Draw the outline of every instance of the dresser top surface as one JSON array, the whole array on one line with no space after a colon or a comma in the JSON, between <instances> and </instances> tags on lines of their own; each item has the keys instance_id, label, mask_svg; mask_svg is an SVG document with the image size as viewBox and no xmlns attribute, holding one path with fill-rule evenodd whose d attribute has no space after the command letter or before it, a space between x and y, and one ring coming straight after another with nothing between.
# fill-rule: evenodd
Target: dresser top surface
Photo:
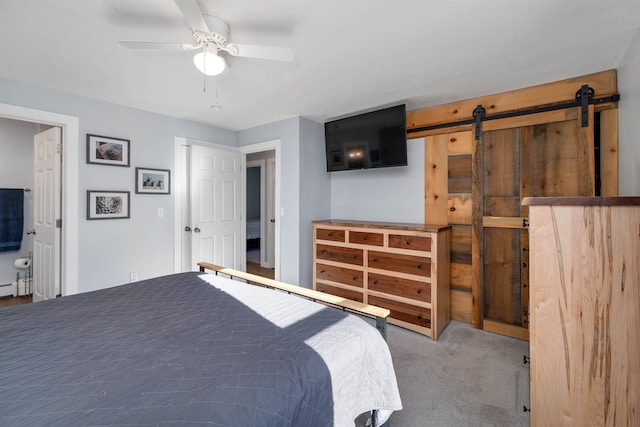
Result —
<instances>
[{"instance_id":1,"label":"dresser top surface","mask_svg":"<svg viewBox=\"0 0 640 427\"><path fill-rule=\"evenodd\" d=\"M640 197L525 197L522 202L522 205L529 206L640 206Z\"/></svg>"},{"instance_id":2,"label":"dresser top surface","mask_svg":"<svg viewBox=\"0 0 640 427\"><path fill-rule=\"evenodd\" d=\"M378 228L400 230L435 232L450 228L450 225L442 224L429 224L411 223L364 221L333 219L328 220L318 220L312 221L313 224L320 225L326 225L359 228Z\"/></svg>"}]
</instances>

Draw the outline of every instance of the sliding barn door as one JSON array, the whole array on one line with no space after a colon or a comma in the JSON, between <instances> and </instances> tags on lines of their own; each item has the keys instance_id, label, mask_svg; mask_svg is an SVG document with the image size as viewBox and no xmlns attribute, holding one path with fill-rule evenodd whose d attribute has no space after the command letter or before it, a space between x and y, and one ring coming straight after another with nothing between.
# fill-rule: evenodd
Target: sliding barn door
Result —
<instances>
[{"instance_id":1,"label":"sliding barn door","mask_svg":"<svg viewBox=\"0 0 640 427\"><path fill-rule=\"evenodd\" d=\"M517 122L496 123L484 131L478 149L482 163L476 162L473 173L474 185L474 205L479 207L482 214L476 217L473 226L477 241L475 251L480 251L482 262L474 266L481 281L481 297L484 329L524 339L528 339L529 281L528 208L520 205L523 197L595 196L594 150L593 135L593 110L590 115L589 126L582 128L577 109L538 114L527 119L535 124L522 126Z\"/></svg>"}]
</instances>

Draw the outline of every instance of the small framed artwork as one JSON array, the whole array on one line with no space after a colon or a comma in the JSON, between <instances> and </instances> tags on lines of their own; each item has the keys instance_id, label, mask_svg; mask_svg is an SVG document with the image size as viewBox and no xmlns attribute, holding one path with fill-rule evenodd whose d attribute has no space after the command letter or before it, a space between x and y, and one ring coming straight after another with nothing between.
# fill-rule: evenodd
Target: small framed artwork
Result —
<instances>
[{"instance_id":1,"label":"small framed artwork","mask_svg":"<svg viewBox=\"0 0 640 427\"><path fill-rule=\"evenodd\" d=\"M130 167L130 141L125 139L101 136L97 135L87 134L87 163L94 164Z\"/></svg>"},{"instance_id":2,"label":"small framed artwork","mask_svg":"<svg viewBox=\"0 0 640 427\"><path fill-rule=\"evenodd\" d=\"M130 218L130 191L101 191L87 190L87 220Z\"/></svg>"},{"instance_id":3,"label":"small framed artwork","mask_svg":"<svg viewBox=\"0 0 640 427\"><path fill-rule=\"evenodd\" d=\"M136 168L136 193L141 194L170 194L170 170L142 168Z\"/></svg>"}]
</instances>

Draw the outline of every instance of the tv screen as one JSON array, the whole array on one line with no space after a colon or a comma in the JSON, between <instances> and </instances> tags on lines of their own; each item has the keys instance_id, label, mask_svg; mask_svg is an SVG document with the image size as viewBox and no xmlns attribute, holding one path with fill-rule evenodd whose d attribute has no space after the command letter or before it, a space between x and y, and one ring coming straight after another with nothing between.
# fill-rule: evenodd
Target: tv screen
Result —
<instances>
[{"instance_id":1,"label":"tv screen","mask_svg":"<svg viewBox=\"0 0 640 427\"><path fill-rule=\"evenodd\" d=\"M404 104L325 123L325 132L327 172L346 170L375 168L407 165L406 116L406 109Z\"/></svg>"}]
</instances>

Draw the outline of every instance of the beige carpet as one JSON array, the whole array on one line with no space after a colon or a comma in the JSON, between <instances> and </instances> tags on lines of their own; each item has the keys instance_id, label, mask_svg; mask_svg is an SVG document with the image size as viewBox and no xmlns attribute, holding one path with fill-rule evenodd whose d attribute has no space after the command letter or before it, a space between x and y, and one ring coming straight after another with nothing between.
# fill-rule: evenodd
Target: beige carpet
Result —
<instances>
[{"instance_id":1,"label":"beige carpet","mask_svg":"<svg viewBox=\"0 0 640 427\"><path fill-rule=\"evenodd\" d=\"M446 328L438 341L434 342L414 332L390 325L388 332L388 340L395 367L404 409L393 414L390 420L392 427L463 426L530 426L529 413L523 412L523 405L529 406L529 365L523 365L523 355L529 355L528 342L510 338L476 329L463 322L452 321Z\"/></svg>"}]
</instances>

